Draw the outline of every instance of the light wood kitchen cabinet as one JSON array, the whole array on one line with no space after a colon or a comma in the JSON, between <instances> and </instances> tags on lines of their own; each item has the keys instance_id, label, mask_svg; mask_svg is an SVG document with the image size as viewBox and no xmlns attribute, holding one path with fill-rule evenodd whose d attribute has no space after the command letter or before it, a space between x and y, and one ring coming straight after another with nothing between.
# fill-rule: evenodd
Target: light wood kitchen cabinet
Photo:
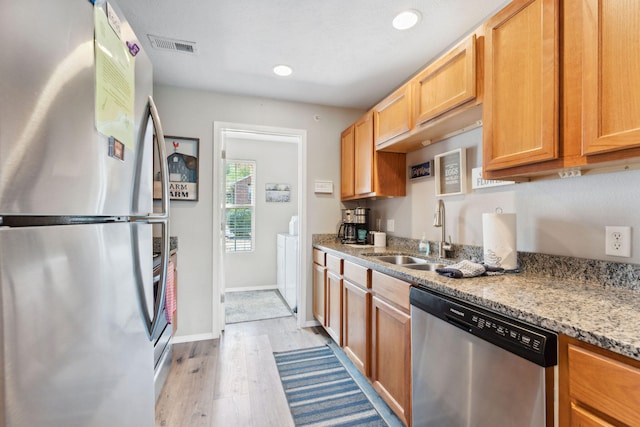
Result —
<instances>
[{"instance_id":1,"label":"light wood kitchen cabinet","mask_svg":"<svg viewBox=\"0 0 640 427\"><path fill-rule=\"evenodd\" d=\"M374 124L374 143L376 147L386 143L395 138L400 137L407 132L411 130L413 125L412 114L413 110L412 105L412 85L408 82L396 90L373 108Z\"/></svg>"},{"instance_id":2,"label":"light wood kitchen cabinet","mask_svg":"<svg viewBox=\"0 0 640 427\"><path fill-rule=\"evenodd\" d=\"M351 126L343 131L341 135L341 198L342 200L354 197L355 193L355 142L354 126Z\"/></svg>"},{"instance_id":3,"label":"light wood kitchen cabinet","mask_svg":"<svg viewBox=\"0 0 640 427\"><path fill-rule=\"evenodd\" d=\"M640 7L637 2L606 2L595 0L520 0L513 2L486 23L485 93L483 111L483 179L523 179L567 170L623 170L631 163L640 163L640 72L640 58L631 52L640 42L629 34L635 34Z\"/></svg>"},{"instance_id":4,"label":"light wood kitchen cabinet","mask_svg":"<svg viewBox=\"0 0 640 427\"><path fill-rule=\"evenodd\" d=\"M371 270L344 260L343 287L343 350L363 375L368 376L370 372L371 332L371 281L370 276Z\"/></svg>"},{"instance_id":5,"label":"light wood kitchen cabinet","mask_svg":"<svg viewBox=\"0 0 640 427\"><path fill-rule=\"evenodd\" d=\"M466 130L477 127L481 124L484 77L484 36L482 27L467 37L448 52L427 66L401 88L379 104L383 106L389 103L410 100L411 104L410 112L411 116L405 122L411 129L387 140L376 138L376 149L384 151L405 153L419 149L433 142ZM401 98L399 92L408 85L411 93Z\"/></svg>"},{"instance_id":6,"label":"light wood kitchen cabinet","mask_svg":"<svg viewBox=\"0 0 640 427\"><path fill-rule=\"evenodd\" d=\"M326 255L323 251L313 248L313 269L312 292L312 307L313 315L323 327L325 325L325 308L326 290L327 270L325 264Z\"/></svg>"},{"instance_id":7,"label":"light wood kitchen cabinet","mask_svg":"<svg viewBox=\"0 0 640 427\"><path fill-rule=\"evenodd\" d=\"M640 3L636 1L618 1L584 0L580 2L583 8L582 32L583 62L584 69L582 73L583 91L582 107L583 115L583 151L588 155L620 150L640 146L640 63L638 29L640 22Z\"/></svg>"},{"instance_id":8,"label":"light wood kitchen cabinet","mask_svg":"<svg viewBox=\"0 0 640 427\"><path fill-rule=\"evenodd\" d=\"M558 120L559 92L558 32L559 24L559 9L558 0L515 0L487 21L485 25L485 92L483 110L483 170L485 179L499 177L494 171L558 158L559 153Z\"/></svg>"},{"instance_id":9,"label":"light wood kitchen cabinet","mask_svg":"<svg viewBox=\"0 0 640 427\"><path fill-rule=\"evenodd\" d=\"M640 425L640 362L560 334L559 343L559 426L599 426Z\"/></svg>"},{"instance_id":10,"label":"light wood kitchen cabinet","mask_svg":"<svg viewBox=\"0 0 640 427\"><path fill-rule=\"evenodd\" d=\"M325 321L325 329L327 332L338 345L342 346L342 324L343 320L342 313L342 305L343 281L342 276L343 260L330 254L326 254L327 270L326 294L325 307L326 316Z\"/></svg>"},{"instance_id":11,"label":"light wood kitchen cabinet","mask_svg":"<svg viewBox=\"0 0 640 427\"><path fill-rule=\"evenodd\" d=\"M410 284L375 271L372 274L372 288L374 295L372 299L372 332L371 379L373 386L398 417L407 425L411 426L411 326L409 294Z\"/></svg>"},{"instance_id":12,"label":"light wood kitchen cabinet","mask_svg":"<svg viewBox=\"0 0 640 427\"><path fill-rule=\"evenodd\" d=\"M476 35L474 33L456 47L427 67L411 81L414 92L415 122L418 126L452 109L475 99L477 91L476 65Z\"/></svg>"},{"instance_id":13,"label":"light wood kitchen cabinet","mask_svg":"<svg viewBox=\"0 0 640 427\"><path fill-rule=\"evenodd\" d=\"M353 162L349 153L343 153L341 160L341 188L350 189L351 182L342 182L342 180L349 180L353 175L355 194L351 197L341 194L342 201L376 197L400 197L406 195L406 155L401 153L383 153L375 151L373 136L373 113L369 111L349 128L343 132L343 151L348 142L349 129L353 128L354 150Z\"/></svg>"},{"instance_id":14,"label":"light wood kitchen cabinet","mask_svg":"<svg viewBox=\"0 0 640 427\"><path fill-rule=\"evenodd\" d=\"M373 116L371 112L368 112L354 124L354 139L355 143L354 156L354 170L355 194L360 195L374 192L373 169L374 154L373 139Z\"/></svg>"}]
</instances>

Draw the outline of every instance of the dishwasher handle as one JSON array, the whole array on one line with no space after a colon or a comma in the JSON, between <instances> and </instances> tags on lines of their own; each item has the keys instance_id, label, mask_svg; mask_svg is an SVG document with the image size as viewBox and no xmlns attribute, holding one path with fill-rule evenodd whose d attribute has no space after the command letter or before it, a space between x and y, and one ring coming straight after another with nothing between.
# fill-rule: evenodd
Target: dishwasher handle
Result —
<instances>
[{"instance_id":1,"label":"dishwasher handle","mask_svg":"<svg viewBox=\"0 0 640 427\"><path fill-rule=\"evenodd\" d=\"M472 325L458 319L452 316L448 315L446 317L447 322L469 333L473 333L473 330Z\"/></svg>"}]
</instances>

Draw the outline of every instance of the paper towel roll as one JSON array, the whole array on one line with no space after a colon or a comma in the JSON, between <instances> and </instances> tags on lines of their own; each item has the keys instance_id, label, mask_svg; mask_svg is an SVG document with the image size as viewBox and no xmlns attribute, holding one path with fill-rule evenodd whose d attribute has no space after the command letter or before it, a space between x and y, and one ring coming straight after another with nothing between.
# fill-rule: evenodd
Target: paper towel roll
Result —
<instances>
[{"instance_id":1,"label":"paper towel roll","mask_svg":"<svg viewBox=\"0 0 640 427\"><path fill-rule=\"evenodd\" d=\"M377 247L385 247L386 245L386 233L382 232L375 232L373 233L374 241L374 246Z\"/></svg>"},{"instance_id":2,"label":"paper towel roll","mask_svg":"<svg viewBox=\"0 0 640 427\"><path fill-rule=\"evenodd\" d=\"M496 214L485 213L483 216L483 251L485 264L496 267L501 267L507 270L513 270L517 268L516 226L516 214L510 214L494 213Z\"/></svg>"}]
</instances>

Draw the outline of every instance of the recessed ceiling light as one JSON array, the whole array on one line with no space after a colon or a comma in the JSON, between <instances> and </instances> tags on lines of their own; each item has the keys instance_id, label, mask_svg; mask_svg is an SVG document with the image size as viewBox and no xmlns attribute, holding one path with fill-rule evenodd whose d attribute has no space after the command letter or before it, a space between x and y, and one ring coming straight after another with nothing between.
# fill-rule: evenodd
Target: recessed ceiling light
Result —
<instances>
[{"instance_id":1,"label":"recessed ceiling light","mask_svg":"<svg viewBox=\"0 0 640 427\"><path fill-rule=\"evenodd\" d=\"M278 65L273 68L273 71L276 75L284 77L289 76L291 75L293 71L292 68L286 65Z\"/></svg>"},{"instance_id":2,"label":"recessed ceiling light","mask_svg":"<svg viewBox=\"0 0 640 427\"><path fill-rule=\"evenodd\" d=\"M421 16L419 12L415 10L408 10L400 13L393 19L392 23L393 27L399 30L405 30L411 28L416 25L419 20Z\"/></svg>"}]
</instances>

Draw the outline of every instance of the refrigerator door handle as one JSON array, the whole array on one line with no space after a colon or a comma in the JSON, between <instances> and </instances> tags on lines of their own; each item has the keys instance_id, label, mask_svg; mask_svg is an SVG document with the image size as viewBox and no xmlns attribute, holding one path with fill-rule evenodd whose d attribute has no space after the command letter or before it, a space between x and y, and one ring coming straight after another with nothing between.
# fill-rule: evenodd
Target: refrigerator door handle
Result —
<instances>
[{"instance_id":1,"label":"refrigerator door handle","mask_svg":"<svg viewBox=\"0 0 640 427\"><path fill-rule=\"evenodd\" d=\"M154 306L154 314L153 318L148 326L149 337L151 338L155 334L159 324L160 324L160 317L162 314L162 307L164 306L166 297L166 286L168 270L169 254L169 226L168 219L161 220L154 223L160 223L162 227L161 248L161 258L160 281L161 287L159 291L160 292L159 297L155 299Z\"/></svg>"},{"instance_id":2,"label":"refrigerator door handle","mask_svg":"<svg viewBox=\"0 0 640 427\"><path fill-rule=\"evenodd\" d=\"M166 149L165 140L160 119L158 113L157 108L153 100L152 96L148 96L148 112L151 117L155 135L156 135L155 141L158 152L160 173L161 195L161 208L160 212L152 212L146 215L134 215L130 217L130 221L137 221L151 223L162 223L169 219L169 181L168 162L166 154Z\"/></svg>"},{"instance_id":3,"label":"refrigerator door handle","mask_svg":"<svg viewBox=\"0 0 640 427\"><path fill-rule=\"evenodd\" d=\"M156 137L155 139L159 155L161 182L161 212L148 215L153 218L163 218L165 219L169 217L169 185L168 162L166 154L166 148L165 141L160 119L158 113L157 108L151 95L148 99L149 105L149 109L155 131Z\"/></svg>"},{"instance_id":4,"label":"refrigerator door handle","mask_svg":"<svg viewBox=\"0 0 640 427\"><path fill-rule=\"evenodd\" d=\"M165 303L166 287L166 282L169 258L169 181L168 164L165 141L160 119L155 103L151 95L148 98L148 112L151 117L156 137L155 139L160 165L161 199L161 211L157 213L153 212L146 215L129 217L132 222L141 222L153 224L160 224L162 228L161 247L161 260L160 279L161 287L158 298L154 300L154 310L153 317L146 315L149 338L153 336L159 324L159 317L162 311L161 308Z\"/></svg>"}]
</instances>

